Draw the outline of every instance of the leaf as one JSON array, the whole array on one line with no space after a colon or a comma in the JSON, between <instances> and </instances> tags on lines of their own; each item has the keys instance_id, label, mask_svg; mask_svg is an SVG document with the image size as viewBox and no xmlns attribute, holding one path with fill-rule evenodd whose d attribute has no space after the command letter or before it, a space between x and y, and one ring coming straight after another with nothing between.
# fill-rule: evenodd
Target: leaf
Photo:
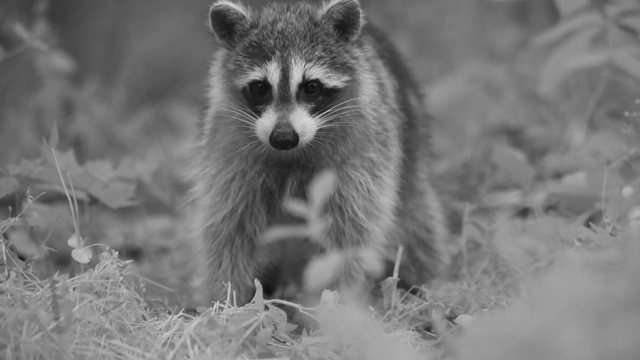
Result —
<instances>
[{"instance_id":1,"label":"leaf","mask_svg":"<svg viewBox=\"0 0 640 360\"><path fill-rule=\"evenodd\" d=\"M254 282L255 288L256 286L256 291L254 296L251 302L253 303L260 312L264 311L265 306L265 302L263 293L263 289L261 284L259 280L255 279Z\"/></svg>"},{"instance_id":2,"label":"leaf","mask_svg":"<svg viewBox=\"0 0 640 360\"><path fill-rule=\"evenodd\" d=\"M75 233L68 239L67 244L71 247L76 249L82 247L82 241L78 241L78 238Z\"/></svg>"},{"instance_id":3,"label":"leaf","mask_svg":"<svg viewBox=\"0 0 640 360\"><path fill-rule=\"evenodd\" d=\"M621 194L623 198L624 199L628 199L635 194L635 190L632 186L628 185L622 189Z\"/></svg>"},{"instance_id":4,"label":"leaf","mask_svg":"<svg viewBox=\"0 0 640 360\"><path fill-rule=\"evenodd\" d=\"M93 254L90 248L86 247L84 248L76 249L72 250L71 255L73 259L77 262L81 264L88 264L91 259L93 255Z\"/></svg>"},{"instance_id":5,"label":"leaf","mask_svg":"<svg viewBox=\"0 0 640 360\"><path fill-rule=\"evenodd\" d=\"M229 318L227 323L227 327L232 331L242 331L247 326L259 320L258 317L259 317L258 313L254 308L244 307L242 312L232 313Z\"/></svg>"},{"instance_id":6,"label":"leaf","mask_svg":"<svg viewBox=\"0 0 640 360\"><path fill-rule=\"evenodd\" d=\"M284 207L287 211L293 215L303 219L308 219L310 215L310 211L306 202L298 199L289 198L284 200Z\"/></svg>"},{"instance_id":7,"label":"leaf","mask_svg":"<svg viewBox=\"0 0 640 360\"><path fill-rule=\"evenodd\" d=\"M66 151L59 151L54 149L58 163L63 174L67 171L72 173L76 172L80 172L82 169L78 162L77 158L73 149ZM42 152L42 156L46 161L49 164L56 170L56 163L54 158L52 152L51 148L46 145L48 144L43 144L41 150Z\"/></svg>"},{"instance_id":8,"label":"leaf","mask_svg":"<svg viewBox=\"0 0 640 360\"><path fill-rule=\"evenodd\" d=\"M594 39L603 29L595 27L587 29L576 34L566 41L560 44L552 53L542 67L540 74L539 91L542 96L553 97L557 92L569 73L567 71L567 60L577 54L588 52L592 45Z\"/></svg>"},{"instance_id":9,"label":"leaf","mask_svg":"<svg viewBox=\"0 0 640 360\"><path fill-rule=\"evenodd\" d=\"M256 350L259 351L263 350L267 345L272 336L273 330L268 328L262 328L264 329L260 329L256 335Z\"/></svg>"},{"instance_id":10,"label":"leaf","mask_svg":"<svg viewBox=\"0 0 640 360\"><path fill-rule=\"evenodd\" d=\"M9 241L15 249L17 253L22 255L34 258L38 258L44 256L46 252L45 248L31 237L27 231L23 229L19 229L8 234Z\"/></svg>"},{"instance_id":11,"label":"leaf","mask_svg":"<svg viewBox=\"0 0 640 360\"><path fill-rule=\"evenodd\" d=\"M631 18L630 21L639 21L640 9L638 6L637 0L617 0L618 4L611 4L605 7L606 12L607 10L607 15L610 19L614 19L616 22L624 18ZM622 3L626 1L626 4Z\"/></svg>"},{"instance_id":12,"label":"leaf","mask_svg":"<svg viewBox=\"0 0 640 360\"><path fill-rule=\"evenodd\" d=\"M263 244L268 244L279 241L300 238L305 238L309 236L309 231L307 225L275 225L270 227L263 233L262 240Z\"/></svg>"},{"instance_id":13,"label":"leaf","mask_svg":"<svg viewBox=\"0 0 640 360\"><path fill-rule=\"evenodd\" d=\"M115 170L112 162L108 160L98 160L96 161L90 161L84 164L84 168L98 179L106 182L116 178L118 174Z\"/></svg>"},{"instance_id":14,"label":"leaf","mask_svg":"<svg viewBox=\"0 0 640 360\"><path fill-rule=\"evenodd\" d=\"M598 29L604 26L604 22L601 16L594 12L590 12L577 17L563 21L558 25L545 32L544 32L533 40L534 46L547 46L559 41L573 34L584 32L588 28Z\"/></svg>"},{"instance_id":15,"label":"leaf","mask_svg":"<svg viewBox=\"0 0 640 360\"><path fill-rule=\"evenodd\" d=\"M2 177L4 178L0 178L0 199L4 197L12 194L18 190L20 189L20 185L17 179L13 177Z\"/></svg>"},{"instance_id":16,"label":"leaf","mask_svg":"<svg viewBox=\"0 0 640 360\"><path fill-rule=\"evenodd\" d=\"M636 79L640 81L640 50L633 48L627 48L617 52L613 57L613 63L623 70Z\"/></svg>"},{"instance_id":17,"label":"leaf","mask_svg":"<svg viewBox=\"0 0 640 360\"><path fill-rule=\"evenodd\" d=\"M15 217L10 217L10 218L2 220L0 220L0 234L4 233L4 232L15 224L19 219Z\"/></svg>"},{"instance_id":18,"label":"leaf","mask_svg":"<svg viewBox=\"0 0 640 360\"><path fill-rule=\"evenodd\" d=\"M315 213L320 213L321 210L325 203L334 191L336 184L336 176L335 172L329 170L325 170L316 175L309 188L309 205Z\"/></svg>"},{"instance_id":19,"label":"leaf","mask_svg":"<svg viewBox=\"0 0 640 360\"><path fill-rule=\"evenodd\" d=\"M303 275L303 284L305 291L312 292L317 292L331 286L338 278L342 271L344 266L345 256L342 251L331 251L315 258L307 265Z\"/></svg>"},{"instance_id":20,"label":"leaf","mask_svg":"<svg viewBox=\"0 0 640 360\"><path fill-rule=\"evenodd\" d=\"M492 162L497 166L498 170L509 182L517 184L521 189L528 189L531 185L535 175L535 169L531 166L523 152L515 148L503 145L497 145L493 147Z\"/></svg>"},{"instance_id":21,"label":"leaf","mask_svg":"<svg viewBox=\"0 0 640 360\"><path fill-rule=\"evenodd\" d=\"M321 295L321 298L320 303L322 307L323 308L329 310L334 310L338 308L339 300L339 295L336 291L328 290L324 290Z\"/></svg>"},{"instance_id":22,"label":"leaf","mask_svg":"<svg viewBox=\"0 0 640 360\"><path fill-rule=\"evenodd\" d=\"M135 183L127 183L123 181L116 181L114 180L109 182L97 181L88 189L89 194L99 200L112 209L116 209L136 205L136 201L134 201L135 191Z\"/></svg>"},{"instance_id":23,"label":"leaf","mask_svg":"<svg viewBox=\"0 0 640 360\"><path fill-rule=\"evenodd\" d=\"M290 331L291 327L288 326L286 313L281 309L277 307L272 305L268 305L268 317L273 320L274 324L275 324L276 330L279 334L286 335ZM294 328L298 327L294 325Z\"/></svg>"},{"instance_id":24,"label":"leaf","mask_svg":"<svg viewBox=\"0 0 640 360\"><path fill-rule=\"evenodd\" d=\"M474 320L473 316L466 314L463 314L459 315L453 320L455 324L462 325L462 326L470 324Z\"/></svg>"},{"instance_id":25,"label":"leaf","mask_svg":"<svg viewBox=\"0 0 640 360\"><path fill-rule=\"evenodd\" d=\"M24 176L26 177L35 172L39 171L42 167L42 165L35 161L33 161L22 159L19 164L20 165L15 165L11 164L7 165L7 169L10 175L15 176Z\"/></svg>"},{"instance_id":26,"label":"leaf","mask_svg":"<svg viewBox=\"0 0 640 360\"><path fill-rule=\"evenodd\" d=\"M581 10L589 8L591 4L590 0L555 0L555 3L560 13L563 17L571 15L576 13Z\"/></svg>"},{"instance_id":27,"label":"leaf","mask_svg":"<svg viewBox=\"0 0 640 360\"><path fill-rule=\"evenodd\" d=\"M589 51L584 53L576 54L566 61L564 70L567 74L576 72L582 70L586 69L593 68L605 65L611 60L611 55L610 51L606 50L600 50L596 51Z\"/></svg>"},{"instance_id":28,"label":"leaf","mask_svg":"<svg viewBox=\"0 0 640 360\"><path fill-rule=\"evenodd\" d=\"M632 37L632 38L637 39L640 34L640 17L636 12L628 16L624 16L628 14L624 13L620 17L616 19L616 24L618 28Z\"/></svg>"}]
</instances>

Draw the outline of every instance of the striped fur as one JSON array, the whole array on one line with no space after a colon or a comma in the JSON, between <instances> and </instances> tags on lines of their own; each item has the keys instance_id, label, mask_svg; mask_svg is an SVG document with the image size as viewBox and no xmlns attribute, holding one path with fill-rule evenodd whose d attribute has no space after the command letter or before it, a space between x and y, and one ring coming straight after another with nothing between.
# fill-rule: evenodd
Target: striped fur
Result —
<instances>
[{"instance_id":1,"label":"striped fur","mask_svg":"<svg viewBox=\"0 0 640 360\"><path fill-rule=\"evenodd\" d=\"M365 249L381 262L391 262L400 243L407 247L400 274L410 284L424 284L439 274L447 260L443 245L446 233L437 196L429 182L429 118L424 111L420 92L392 46L378 31L365 23L357 0L334 0L319 7L304 3L272 5L257 11L235 2L224 0L214 4L211 11L212 29L222 45L216 52L211 66L208 96L209 107L204 117L201 137L196 147L192 178L194 185L192 192L194 231L200 245L199 275L195 286L202 302L225 299L227 288L222 284L230 282L239 303L248 302L253 294L253 280L257 278L275 288L286 286L283 272L301 273L301 269L283 269L279 266L292 259L304 261L312 250L288 245L262 246L259 237L271 225L297 221L281 208L285 196L306 197L306 188L313 177L324 169L332 169L338 176L338 185L325 211L331 220L328 235L333 249ZM381 276L371 271L376 267L355 255L344 266L338 283L347 286L366 283ZM278 125L294 129L300 138L299 144L290 150L277 150L270 146L270 135ZM309 96L304 87L311 81L318 81L324 90L320 95ZM270 91L257 97L252 89L258 81Z\"/></svg>"}]
</instances>

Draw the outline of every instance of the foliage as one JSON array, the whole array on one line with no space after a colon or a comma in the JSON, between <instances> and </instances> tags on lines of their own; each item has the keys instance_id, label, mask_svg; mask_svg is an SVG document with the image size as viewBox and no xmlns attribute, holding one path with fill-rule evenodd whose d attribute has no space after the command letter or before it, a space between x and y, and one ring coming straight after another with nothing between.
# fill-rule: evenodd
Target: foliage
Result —
<instances>
[{"instance_id":1,"label":"foliage","mask_svg":"<svg viewBox=\"0 0 640 360\"><path fill-rule=\"evenodd\" d=\"M453 234L449 250L453 259L449 277L410 291L400 288L397 276L384 280L369 307L340 301L338 292L325 291L317 307L307 307L280 299L265 299L259 282L252 302L238 308L231 293L227 302L200 309L197 315L182 310L187 304L177 295L190 296L185 287L193 257L172 196L183 185L178 176L182 143L192 135L185 120L197 112L188 106L149 104L131 110L122 99L129 95L72 83L73 60L56 45L45 17L28 24L3 27L0 31L19 32L17 47L3 47L0 69L16 60L37 64L35 72L42 86L24 95L25 106L4 113L3 145L20 156L2 165L0 173L0 205L11 209L0 219L0 357L25 359L58 358L153 359L161 358L432 359L559 359L638 358L637 336L640 326L637 304L640 292L635 278L639 265L640 145L640 8L635 0L555 0L562 21L538 34L530 34L511 55L471 61L432 86L429 102L434 115L435 175L447 206ZM268 241L305 235L323 247L326 223L321 210L335 184L330 174L324 174L309 190L308 202L291 199L284 206L305 222L300 226L278 226L266 233ZM311 287L320 289L333 280L346 254L329 252L304 270ZM123 261L112 248L142 251L137 261ZM150 132L169 145L164 149L148 139ZM53 266L59 254L73 265ZM6 145L10 135L16 140L12 147Z\"/></svg>"}]
</instances>

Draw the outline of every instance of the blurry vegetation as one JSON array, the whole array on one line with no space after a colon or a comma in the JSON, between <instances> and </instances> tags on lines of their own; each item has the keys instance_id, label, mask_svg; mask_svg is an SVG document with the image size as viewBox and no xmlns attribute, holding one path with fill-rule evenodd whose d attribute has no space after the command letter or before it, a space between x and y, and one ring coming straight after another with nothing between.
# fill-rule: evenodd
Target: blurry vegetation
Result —
<instances>
[{"instance_id":1,"label":"blurry vegetation","mask_svg":"<svg viewBox=\"0 0 640 360\"><path fill-rule=\"evenodd\" d=\"M188 144L194 140L212 42L205 25L208 0L135 0L7 0L0 5L0 357L9 359L72 358L141 358L462 359L638 359L637 336L640 329L640 289L636 277L640 254L640 4L633 0L362 0L371 22L386 30L416 71L416 77L424 85L434 119L435 175L447 206L453 234L450 249L454 262L448 278L410 293L396 288L397 279L386 279L372 309L358 310L338 303L338 293L326 292L319 307L310 309L275 299L265 300L259 287L252 303L239 309L230 301L192 316L178 311L189 304L188 281L192 254L180 213ZM290 202L295 209L307 209L309 226L293 229L275 228L270 235L299 230L320 237L315 203ZM286 316L299 311L316 320L317 330L297 330ZM315 191L326 194L320 183Z\"/></svg>"}]
</instances>

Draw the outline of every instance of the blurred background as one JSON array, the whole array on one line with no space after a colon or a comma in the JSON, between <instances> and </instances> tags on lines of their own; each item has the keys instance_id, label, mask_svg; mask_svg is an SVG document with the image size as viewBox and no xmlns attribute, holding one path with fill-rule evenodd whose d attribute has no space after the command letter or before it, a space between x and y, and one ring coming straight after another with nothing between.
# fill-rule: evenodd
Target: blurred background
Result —
<instances>
[{"instance_id":1,"label":"blurred background","mask_svg":"<svg viewBox=\"0 0 640 360\"><path fill-rule=\"evenodd\" d=\"M80 204L79 221L89 244L101 243L119 250L121 255L136 260L141 272L157 285L148 290L171 293L170 303L185 304L189 272L189 233L182 222L189 148L197 134L196 124L205 103L203 96L209 59L216 45L207 27L209 0L0 0L0 220L22 211L23 223L0 229L14 244L27 243L47 247L41 270L49 274L57 267L71 266L68 239L75 232L74 221L60 183L57 161L73 185ZM485 213L508 213L516 221L554 210L554 227L537 224L531 228L552 228L555 236L580 215L597 222L602 197L612 195L606 210L622 219L638 196L620 200L620 187L633 183L639 168L627 152L640 142L640 70L638 38L640 31L640 13L637 0L361 0L369 21L384 30L398 47L427 93L428 110L434 115L433 140L437 159L433 170L447 208L454 237L459 236L464 220L477 216L477 229L464 235L465 247L486 249L493 218ZM468 255L456 241L451 250L455 259ZM246 0L253 7L265 6L267 0ZM625 162L613 171L609 164L623 158ZM457 270L470 265L464 260ZM54 160L51 147L58 149Z\"/></svg>"},{"instance_id":2,"label":"blurred background","mask_svg":"<svg viewBox=\"0 0 640 360\"><path fill-rule=\"evenodd\" d=\"M213 43L206 25L208 8L211 2L204 0L107 0L58 0L54 1L32 0L3 0L0 8L2 12L2 46L5 51L13 51L21 36L13 27L18 23L30 28L44 16L48 21L49 29L40 28L35 36L45 35L48 45L58 47L73 59L72 79L78 84L94 82L107 89L127 90L128 106L134 107L140 104L178 96L191 101L200 101L202 82ZM557 21L559 15L552 0L523 1L495 0L362 0L363 5L371 22L386 30L412 65L419 77L424 80L432 80L443 76L478 56L503 55L523 40L523 35L546 28ZM250 0L245 3L259 8L270 1ZM13 84L3 77L3 89Z\"/></svg>"},{"instance_id":3,"label":"blurred background","mask_svg":"<svg viewBox=\"0 0 640 360\"><path fill-rule=\"evenodd\" d=\"M104 103L100 116L111 118L100 126L132 128L132 112L153 106L157 109L154 116L166 116L166 107L201 106L208 61L215 44L206 26L209 1L203 0L55 0L3 0L0 4L0 47L3 57L0 64L0 124L3 130L0 139L0 164L15 161L26 154L35 154L28 143L48 132L55 118L81 132L82 124L74 124L69 115L78 111L72 104L78 105L77 97L90 93L99 95ZM521 1L471 0L362 0L370 21L385 30L395 42L425 86L445 78L454 71L480 58L506 58L514 55L530 35L557 22L559 15L552 0ZM108 146L123 136L105 131L100 136L76 137L66 132L62 142L73 142L83 158L101 156L119 148L128 152L129 146ZM37 124L24 124L34 119L18 121L14 114L24 112L25 107L38 107L47 116L40 115ZM255 7L263 6L268 1L255 0L246 2ZM181 122L193 125L193 119L186 116ZM161 119L148 120L152 123L163 126ZM55 101L55 97L68 97L67 102ZM15 133L21 133L25 139L15 139Z\"/></svg>"}]
</instances>

